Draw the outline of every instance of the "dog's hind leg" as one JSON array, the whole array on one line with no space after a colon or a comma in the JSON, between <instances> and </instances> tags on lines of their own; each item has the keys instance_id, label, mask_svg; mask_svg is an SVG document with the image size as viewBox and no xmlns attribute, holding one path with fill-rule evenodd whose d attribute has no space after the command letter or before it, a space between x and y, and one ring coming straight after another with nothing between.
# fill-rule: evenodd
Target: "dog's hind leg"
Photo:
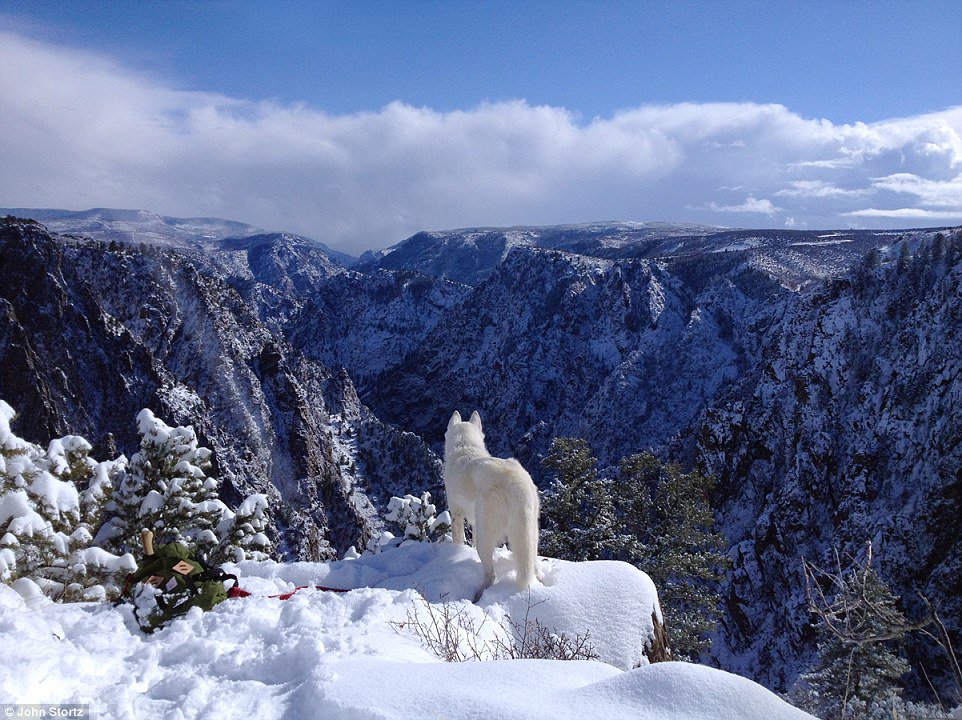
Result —
<instances>
[{"instance_id":1,"label":"dog's hind leg","mask_svg":"<svg viewBox=\"0 0 962 720\"><path fill-rule=\"evenodd\" d=\"M451 528L452 534L452 540L454 544L465 545L465 514L463 510L450 508L452 520Z\"/></svg>"},{"instance_id":2,"label":"dog's hind leg","mask_svg":"<svg viewBox=\"0 0 962 720\"><path fill-rule=\"evenodd\" d=\"M492 585L495 579L494 560L495 547L498 540L498 533L496 527L492 527L492 523L496 525L496 518L491 517L490 511L485 511L482 506L477 509L476 524L474 529L475 539L475 544L484 572L483 584L475 596L476 603L485 589Z\"/></svg>"},{"instance_id":3,"label":"dog's hind leg","mask_svg":"<svg viewBox=\"0 0 962 720\"><path fill-rule=\"evenodd\" d=\"M538 534L538 524L537 507L526 506L519 508L509 527L509 544L517 570L517 583L521 589L531 587L536 578L541 579L537 564Z\"/></svg>"}]
</instances>

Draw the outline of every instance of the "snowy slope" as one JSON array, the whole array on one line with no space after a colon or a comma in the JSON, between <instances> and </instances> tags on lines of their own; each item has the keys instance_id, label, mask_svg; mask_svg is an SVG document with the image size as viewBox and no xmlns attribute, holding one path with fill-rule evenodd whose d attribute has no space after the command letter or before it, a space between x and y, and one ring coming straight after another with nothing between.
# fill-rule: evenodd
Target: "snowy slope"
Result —
<instances>
[{"instance_id":1,"label":"snowy slope","mask_svg":"<svg viewBox=\"0 0 962 720\"><path fill-rule=\"evenodd\" d=\"M799 558L833 567L835 548L845 557L858 555L867 540L874 540L876 564L914 617L923 613L916 591L934 599L956 640L962 635L962 401L962 245L947 249L928 234L913 246L912 255L846 276L800 297L770 329L759 352L759 368L745 377L690 433L698 462L720 479L720 518L723 531L732 539L735 568L727 593L722 650L724 666L778 686L793 680L793 667L813 647ZM909 650L914 664L945 671L939 651L910 643Z\"/></svg>"},{"instance_id":2,"label":"snowy slope","mask_svg":"<svg viewBox=\"0 0 962 720\"><path fill-rule=\"evenodd\" d=\"M497 619L523 599L512 591L513 580L506 578L487 591L479 606L453 599L473 595L481 579L481 567L473 550L449 545L413 544L377 555L329 564L243 563L239 569L252 597L230 600L203 614L197 608L150 637L140 633L127 608L98 604L58 605L0 585L0 695L7 701L26 703L89 703L96 716L123 719L231 717L372 719L424 718L547 719L591 717L672 720L802 720L809 717L749 680L705 667L676 663L620 667L600 661L515 660L445 663L426 650L413 635L400 626L425 602L414 588L426 588L425 594L450 593L452 602L495 627ZM596 645L603 656L620 645L640 647L645 615L658 607L653 588L643 573L618 563L574 564L548 561L546 585L536 589L560 631L573 619L589 617L599 627L613 608L598 605L613 579L635 589L629 605L620 605L621 625ZM304 589L284 602L266 595L317 582L356 590L344 594Z\"/></svg>"},{"instance_id":3,"label":"snowy slope","mask_svg":"<svg viewBox=\"0 0 962 720\"><path fill-rule=\"evenodd\" d=\"M9 215L37 220L53 232L78 236L103 242L130 243L177 247L184 249L216 249L221 240L245 238L265 233L262 229L240 222L216 218L183 218L164 216L149 211L101 208L80 211L28 208L0 208L0 216ZM335 262L347 267L357 262L355 257L332 249L320 242L303 238Z\"/></svg>"}]
</instances>

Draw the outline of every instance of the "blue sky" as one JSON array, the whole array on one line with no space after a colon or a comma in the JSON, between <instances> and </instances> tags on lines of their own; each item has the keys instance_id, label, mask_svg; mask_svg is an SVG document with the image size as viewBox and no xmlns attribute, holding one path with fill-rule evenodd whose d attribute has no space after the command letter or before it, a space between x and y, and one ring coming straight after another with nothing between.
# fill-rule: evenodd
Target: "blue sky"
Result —
<instances>
[{"instance_id":1,"label":"blue sky","mask_svg":"<svg viewBox=\"0 0 962 720\"><path fill-rule=\"evenodd\" d=\"M587 118L650 103L741 101L784 104L807 117L827 118L835 122L870 121L940 110L962 101L962 50L951 29L962 27L962 4L959 0L898 2L835 0L831 2L570 2L319 2L218 2L54 0L2 0L0 7L20 28L35 36L107 53L130 67L160 75L179 88L217 92L250 99L303 102L335 114L374 110L396 100L441 111L469 108L480 102L525 99L530 103L565 107Z\"/></svg>"},{"instance_id":2,"label":"blue sky","mask_svg":"<svg viewBox=\"0 0 962 720\"><path fill-rule=\"evenodd\" d=\"M698 221L724 225L810 227L937 225L962 220L962 43L962 2L266 2L0 2L0 108L0 148L11 161L0 168L0 206L136 206L167 214L216 215L307 234L353 251L390 244L419 229L474 225L555 223L606 219Z\"/></svg>"}]
</instances>

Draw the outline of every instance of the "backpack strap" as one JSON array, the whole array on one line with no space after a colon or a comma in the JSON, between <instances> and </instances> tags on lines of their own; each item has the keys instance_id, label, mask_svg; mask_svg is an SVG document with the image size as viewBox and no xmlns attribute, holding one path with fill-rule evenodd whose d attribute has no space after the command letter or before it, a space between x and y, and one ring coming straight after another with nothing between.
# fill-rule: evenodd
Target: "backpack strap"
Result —
<instances>
[{"instance_id":1,"label":"backpack strap","mask_svg":"<svg viewBox=\"0 0 962 720\"><path fill-rule=\"evenodd\" d=\"M225 582L232 579L233 583L232 588L228 589L228 592L238 587L239 583L238 579L236 575L224 572L221 568L211 568L206 567L199 573L185 578L189 582L200 583L208 581L214 581Z\"/></svg>"}]
</instances>

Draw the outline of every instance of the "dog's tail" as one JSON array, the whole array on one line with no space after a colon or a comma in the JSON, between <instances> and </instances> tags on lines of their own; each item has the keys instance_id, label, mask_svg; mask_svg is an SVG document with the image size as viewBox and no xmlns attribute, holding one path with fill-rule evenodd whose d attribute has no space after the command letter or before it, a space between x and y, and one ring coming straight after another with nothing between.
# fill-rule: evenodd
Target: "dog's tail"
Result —
<instances>
[{"instance_id":1,"label":"dog's tail","mask_svg":"<svg viewBox=\"0 0 962 720\"><path fill-rule=\"evenodd\" d=\"M510 518L508 530L508 539L517 570L517 582L521 588L527 588L533 585L537 575L537 560L539 536L539 521L540 503L538 491L529 475L517 461L511 460L516 482L512 484L515 496L509 500L514 508Z\"/></svg>"}]
</instances>

